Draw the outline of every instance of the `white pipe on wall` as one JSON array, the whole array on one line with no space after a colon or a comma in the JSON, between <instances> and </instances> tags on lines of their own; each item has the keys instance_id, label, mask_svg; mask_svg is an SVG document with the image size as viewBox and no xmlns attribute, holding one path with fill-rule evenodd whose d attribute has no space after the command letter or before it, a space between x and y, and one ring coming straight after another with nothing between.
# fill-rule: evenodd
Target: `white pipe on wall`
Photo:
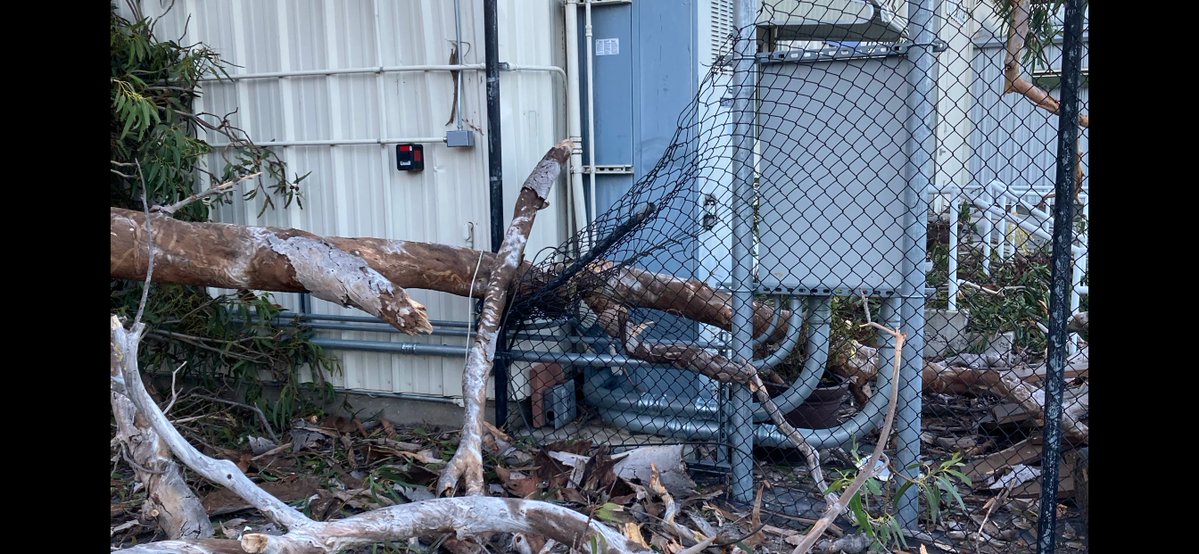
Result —
<instances>
[{"instance_id":1,"label":"white pipe on wall","mask_svg":"<svg viewBox=\"0 0 1199 554\"><path fill-rule=\"evenodd\" d=\"M954 196L949 206L949 235L947 279L948 283L948 301L947 310L952 311L957 311L957 296L959 292L958 263L959 225L959 213L961 205L959 196Z\"/></svg>"},{"instance_id":2,"label":"white pipe on wall","mask_svg":"<svg viewBox=\"0 0 1199 554\"><path fill-rule=\"evenodd\" d=\"M570 161L570 187L574 225L574 233L588 226L589 222L583 186L582 171L582 140L579 85L581 76L579 72L578 47L577 10L578 0L566 0L564 6L566 51L567 129L572 146ZM590 249L592 244L591 231L581 237L580 254Z\"/></svg>"},{"instance_id":3,"label":"white pipe on wall","mask_svg":"<svg viewBox=\"0 0 1199 554\"><path fill-rule=\"evenodd\" d=\"M485 64L417 64L398 66L377 66L353 68L333 68L266 72L239 74L232 74L227 77L220 77L202 78L200 82L239 81L261 79L306 77L336 75L374 74L405 72L440 71L485 71ZM562 68L551 66L512 64L507 64L505 71L525 71L552 72L565 79L566 73Z\"/></svg>"}]
</instances>

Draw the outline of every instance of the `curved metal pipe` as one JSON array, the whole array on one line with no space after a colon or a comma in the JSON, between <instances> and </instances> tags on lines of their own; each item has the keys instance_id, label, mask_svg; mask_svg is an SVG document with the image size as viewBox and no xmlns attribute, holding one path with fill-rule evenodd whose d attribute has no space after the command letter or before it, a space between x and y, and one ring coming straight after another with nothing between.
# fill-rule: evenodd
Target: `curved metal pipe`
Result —
<instances>
[{"instance_id":1,"label":"curved metal pipe","mask_svg":"<svg viewBox=\"0 0 1199 554\"><path fill-rule=\"evenodd\" d=\"M276 318L285 319L298 319L318 321L324 320L329 321L368 323L374 323L388 325L385 321L373 316L344 315L334 314L306 313L300 313L288 311L283 311L275 315ZM430 320L430 324L436 327L472 327L473 323L460 321L440 320Z\"/></svg>"},{"instance_id":2,"label":"curved metal pipe","mask_svg":"<svg viewBox=\"0 0 1199 554\"><path fill-rule=\"evenodd\" d=\"M600 372L584 380L583 390L584 396L588 403L600 409L601 415L609 411L616 412L630 411L642 414L651 413L666 417L681 416L703 419L719 420L719 404L714 397L711 402L700 402L698 398L690 402L681 402L672 397L650 398L638 392L621 389L609 389L602 386L613 379L613 375Z\"/></svg>"},{"instance_id":3,"label":"curved metal pipe","mask_svg":"<svg viewBox=\"0 0 1199 554\"><path fill-rule=\"evenodd\" d=\"M791 296L790 303L791 314L788 320L790 333L776 351L763 359L751 361L752 365L759 371L772 368L790 355L799 341L799 337L802 333L801 317L799 307L799 299ZM778 310L775 319L763 334L763 342L774 329L780 317L777 316Z\"/></svg>"},{"instance_id":4,"label":"curved metal pipe","mask_svg":"<svg viewBox=\"0 0 1199 554\"><path fill-rule=\"evenodd\" d=\"M699 403L668 398L647 398L635 391L605 389L602 385L609 381L609 375L598 374L584 380L584 398L594 406L605 409L625 410L669 416L673 415L719 419L718 408L715 403ZM804 363L804 369L788 391L776 399L776 404L784 414L798 407L817 387L828 357L829 347L829 327L831 316L830 297L808 298L807 318L811 331L807 343L808 355ZM792 297L790 325L797 331L780 350L794 348L802 328L799 316L798 299ZM769 416L761 405L755 405L754 421L769 421Z\"/></svg>"},{"instance_id":5,"label":"curved metal pipe","mask_svg":"<svg viewBox=\"0 0 1199 554\"><path fill-rule=\"evenodd\" d=\"M807 297L806 316L809 332L803 369L790 388L779 397L773 400L781 412L785 414L801 405L817 387L827 363L831 338L831 296ZM759 405L754 410L754 421L769 421L769 416L763 406ZM797 340L800 333L796 332L793 337ZM796 308L792 306L793 316Z\"/></svg>"},{"instance_id":6,"label":"curved metal pipe","mask_svg":"<svg viewBox=\"0 0 1199 554\"><path fill-rule=\"evenodd\" d=\"M781 319L781 308L774 311L774 314L767 328L757 337L752 339L751 343L755 348L762 345L769 338L776 328L778 323ZM779 297L779 304L780 308L782 303L782 294Z\"/></svg>"},{"instance_id":7,"label":"curved metal pipe","mask_svg":"<svg viewBox=\"0 0 1199 554\"><path fill-rule=\"evenodd\" d=\"M636 412L641 405L652 406L655 402L642 400L628 410L622 409L599 410L601 417L605 422L619 426L633 432L684 437L692 439L716 440L720 438L720 425L718 420L693 416L709 410L693 405L694 415L683 412L676 415L654 415ZM880 424L891 395L891 371L880 370L876 383L877 391L864 408L847 421L833 428L825 429L798 429L798 431L811 446L818 449L835 447L849 442L855 437L871 432ZM772 424L759 424L754 426L755 444L774 447L793 447L790 441Z\"/></svg>"}]
</instances>

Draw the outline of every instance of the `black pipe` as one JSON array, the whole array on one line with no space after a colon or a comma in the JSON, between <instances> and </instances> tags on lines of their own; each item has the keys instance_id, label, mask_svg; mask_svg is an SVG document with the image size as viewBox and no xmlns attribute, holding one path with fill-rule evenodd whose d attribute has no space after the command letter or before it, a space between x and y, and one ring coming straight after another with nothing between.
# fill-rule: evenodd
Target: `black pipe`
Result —
<instances>
[{"instance_id":1,"label":"black pipe","mask_svg":"<svg viewBox=\"0 0 1199 554\"><path fill-rule=\"evenodd\" d=\"M488 160L489 166L491 250L498 253L503 239L503 193L499 66L497 0L484 0L485 60L488 130ZM503 341L498 341L494 367L495 399L495 418L497 427L504 429L507 419L507 382L508 378L507 363L502 355L504 348ZM499 332L505 332L502 327Z\"/></svg>"},{"instance_id":2,"label":"black pipe","mask_svg":"<svg viewBox=\"0 0 1199 554\"><path fill-rule=\"evenodd\" d=\"M1044 416L1040 516L1038 522L1038 554L1050 554L1055 550L1059 472L1063 386L1068 340L1067 324L1070 314L1069 294L1072 278L1072 252L1075 176L1079 119L1079 95L1084 2L1080 0L1066 0L1063 32L1060 110L1058 124L1058 146L1054 204L1053 243Z\"/></svg>"}]
</instances>

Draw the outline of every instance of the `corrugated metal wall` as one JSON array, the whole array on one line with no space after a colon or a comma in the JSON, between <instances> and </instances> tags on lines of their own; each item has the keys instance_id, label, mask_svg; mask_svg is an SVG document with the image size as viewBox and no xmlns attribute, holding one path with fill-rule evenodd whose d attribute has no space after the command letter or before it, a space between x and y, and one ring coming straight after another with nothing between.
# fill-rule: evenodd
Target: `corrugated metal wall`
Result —
<instances>
[{"instance_id":1,"label":"corrugated metal wall","mask_svg":"<svg viewBox=\"0 0 1199 554\"><path fill-rule=\"evenodd\" d=\"M303 183L304 208L277 209L256 217L261 201L236 202L219 210L214 219L227 222L300 228L321 235L386 237L489 249L485 74L480 71L462 71L463 127L477 132L474 148L449 148L443 143L425 144L426 169L418 174L395 170L394 143L276 147L295 173L312 172ZM448 64L455 33L454 1L447 0L181 0L157 26L158 36L208 44L238 66L229 72L236 75L305 70ZM446 136L454 98L453 80L449 71L419 71L274 78L207 83L200 110L220 114L238 110L229 118L257 142L366 140ZM510 214L523 179L549 147L564 137L565 84L560 76L548 71L506 71L501 73L505 214ZM345 373L334 382L348 389L448 396L461 396L461 359L340 351ZM498 4L500 61L519 66L563 66L562 10L556 1L504 0ZM556 186L550 208L541 212L526 251L530 257L542 248L560 244L565 237L564 185ZM461 0L462 64L483 64L484 35L481 1ZM467 299L426 291L410 291L435 320L467 320L470 308ZM459 337L407 337L381 333L321 332L333 338L465 344ZM363 315L313 298L312 312ZM147 16L160 15L164 7L156 0L144 0L141 6ZM279 294L280 303L298 310L298 295Z\"/></svg>"},{"instance_id":2,"label":"corrugated metal wall","mask_svg":"<svg viewBox=\"0 0 1199 554\"><path fill-rule=\"evenodd\" d=\"M1017 94L1003 94L1003 73L1004 45L997 37L987 36L985 28L977 39L973 64L975 75L971 92L974 102L971 112L974 128L972 137L973 151L970 167L973 185L985 185L995 178L1005 183L1009 192L1019 195L1029 190L1044 194L1053 191L1056 171L1057 133L1057 116L1037 107L1027 99ZM1084 171L1089 167L1089 128L1080 128L1079 141ZM1047 56L1055 70L1060 69L1060 52L1058 46L1047 47ZM1082 113L1089 113L1089 87L1085 85L1080 89L1079 98ZM1085 41L1082 50L1082 66L1085 72L1089 66L1089 47ZM1089 170L1082 186L1089 191ZM1050 94L1060 99L1060 90L1051 90Z\"/></svg>"}]
</instances>

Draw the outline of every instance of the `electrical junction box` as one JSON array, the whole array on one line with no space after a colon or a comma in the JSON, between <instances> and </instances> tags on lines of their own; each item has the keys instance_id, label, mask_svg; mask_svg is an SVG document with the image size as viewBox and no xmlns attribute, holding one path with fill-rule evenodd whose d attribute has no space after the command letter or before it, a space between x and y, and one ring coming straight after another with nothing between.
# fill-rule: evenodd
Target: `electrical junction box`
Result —
<instances>
[{"instance_id":1,"label":"electrical junction box","mask_svg":"<svg viewBox=\"0 0 1199 554\"><path fill-rule=\"evenodd\" d=\"M396 150L397 169L403 171L418 172L423 171L424 167L423 145L417 144L397 144Z\"/></svg>"},{"instance_id":2,"label":"electrical junction box","mask_svg":"<svg viewBox=\"0 0 1199 554\"><path fill-rule=\"evenodd\" d=\"M758 274L765 289L789 289L865 291L871 294L898 290L903 282L902 265L905 253L897 246L905 231L905 147L910 133L905 129L907 84L905 58L889 46L784 51L759 58L761 109L758 122L761 133L760 233L762 245Z\"/></svg>"},{"instance_id":3,"label":"electrical junction box","mask_svg":"<svg viewBox=\"0 0 1199 554\"><path fill-rule=\"evenodd\" d=\"M575 384L573 380L569 380L561 384L551 388L546 396L546 418L556 431L576 419Z\"/></svg>"},{"instance_id":4,"label":"electrical junction box","mask_svg":"<svg viewBox=\"0 0 1199 554\"><path fill-rule=\"evenodd\" d=\"M447 132L446 137L446 141L447 147L472 147L475 145L474 134L471 130L452 130Z\"/></svg>"}]
</instances>

